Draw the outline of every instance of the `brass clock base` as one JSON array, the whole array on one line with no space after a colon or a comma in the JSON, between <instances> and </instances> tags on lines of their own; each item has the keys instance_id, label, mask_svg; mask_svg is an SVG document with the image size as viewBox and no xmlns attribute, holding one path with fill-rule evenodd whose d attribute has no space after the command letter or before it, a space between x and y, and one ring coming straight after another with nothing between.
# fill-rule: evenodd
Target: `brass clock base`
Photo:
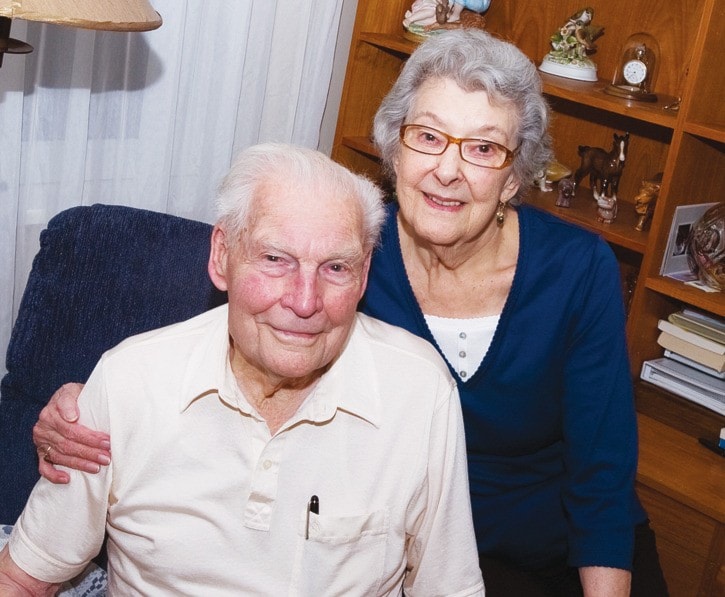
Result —
<instances>
[{"instance_id":1,"label":"brass clock base","mask_svg":"<svg viewBox=\"0 0 725 597\"><path fill-rule=\"evenodd\" d=\"M622 85L615 85L611 84L604 88L605 93L619 97L640 101L651 102L657 102L657 96L655 93L645 92L634 86Z\"/></svg>"}]
</instances>

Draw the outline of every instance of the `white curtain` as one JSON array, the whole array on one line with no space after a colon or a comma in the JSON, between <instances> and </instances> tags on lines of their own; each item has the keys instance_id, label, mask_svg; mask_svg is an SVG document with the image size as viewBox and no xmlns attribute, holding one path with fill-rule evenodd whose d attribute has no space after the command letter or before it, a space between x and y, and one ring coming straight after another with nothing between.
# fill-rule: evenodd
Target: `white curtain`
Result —
<instances>
[{"instance_id":1,"label":"white curtain","mask_svg":"<svg viewBox=\"0 0 725 597\"><path fill-rule=\"evenodd\" d=\"M4 355L40 233L52 216L71 206L98 203L131 205L211 222L213 193L236 151L258 142L283 141L317 148L328 91L343 0L151 0L164 22L159 30L143 33L99 32L14 20L10 36L29 42L36 50L27 56L5 55L0 74L0 351Z\"/></svg>"}]
</instances>

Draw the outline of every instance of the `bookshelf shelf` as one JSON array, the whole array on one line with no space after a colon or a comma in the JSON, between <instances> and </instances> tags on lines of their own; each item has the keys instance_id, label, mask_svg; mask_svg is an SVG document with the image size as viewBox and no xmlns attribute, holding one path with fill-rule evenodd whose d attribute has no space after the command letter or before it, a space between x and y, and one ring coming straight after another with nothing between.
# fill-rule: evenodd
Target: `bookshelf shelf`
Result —
<instances>
[{"instance_id":1,"label":"bookshelf shelf","mask_svg":"<svg viewBox=\"0 0 725 597\"><path fill-rule=\"evenodd\" d=\"M682 303L691 305L710 312L720 317L725 317L725 299L722 293L715 292L711 293L686 285L684 283L665 276L653 276L646 278L645 283L646 287L662 295L673 298Z\"/></svg>"}]
</instances>

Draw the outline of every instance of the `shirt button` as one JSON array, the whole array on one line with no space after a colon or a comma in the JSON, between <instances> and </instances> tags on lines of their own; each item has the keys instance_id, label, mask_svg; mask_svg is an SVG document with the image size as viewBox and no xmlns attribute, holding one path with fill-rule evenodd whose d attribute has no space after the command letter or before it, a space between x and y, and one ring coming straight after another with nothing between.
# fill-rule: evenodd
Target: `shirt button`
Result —
<instances>
[{"instance_id":1,"label":"shirt button","mask_svg":"<svg viewBox=\"0 0 725 597\"><path fill-rule=\"evenodd\" d=\"M466 352L462 350L462 351L459 352L459 357L464 358L466 357Z\"/></svg>"},{"instance_id":2,"label":"shirt button","mask_svg":"<svg viewBox=\"0 0 725 597\"><path fill-rule=\"evenodd\" d=\"M464 339L466 338L466 333L464 332L460 332L459 334L459 338Z\"/></svg>"},{"instance_id":3,"label":"shirt button","mask_svg":"<svg viewBox=\"0 0 725 597\"><path fill-rule=\"evenodd\" d=\"M461 378L463 378L467 377L467 372L465 371L461 371L460 374Z\"/></svg>"},{"instance_id":4,"label":"shirt button","mask_svg":"<svg viewBox=\"0 0 725 597\"><path fill-rule=\"evenodd\" d=\"M267 470L272 466L272 462L269 460L265 460L262 465L265 470Z\"/></svg>"}]
</instances>

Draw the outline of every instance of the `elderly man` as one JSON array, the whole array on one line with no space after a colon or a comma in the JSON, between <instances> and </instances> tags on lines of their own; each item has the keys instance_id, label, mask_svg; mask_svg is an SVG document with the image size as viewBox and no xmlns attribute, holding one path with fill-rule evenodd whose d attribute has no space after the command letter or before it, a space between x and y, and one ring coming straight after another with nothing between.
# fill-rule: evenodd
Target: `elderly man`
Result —
<instances>
[{"instance_id":1,"label":"elderly man","mask_svg":"<svg viewBox=\"0 0 725 597\"><path fill-rule=\"evenodd\" d=\"M229 304L179 324L133 337L103 355L79 399L84 423L111 433L113 462L96 476L70 471L71 484L55 486L42 479L35 488L0 558L0 594L51 594L61 582L76 575L98 551L108 532L109 593L156 595L400 595L483 595L470 511L462 420L455 383L434 348L407 332L356 313L384 213L377 187L317 152L281 145L262 145L243 152L222 185L218 199L219 219L212 232L209 271L212 281L229 295Z\"/></svg>"}]
</instances>

